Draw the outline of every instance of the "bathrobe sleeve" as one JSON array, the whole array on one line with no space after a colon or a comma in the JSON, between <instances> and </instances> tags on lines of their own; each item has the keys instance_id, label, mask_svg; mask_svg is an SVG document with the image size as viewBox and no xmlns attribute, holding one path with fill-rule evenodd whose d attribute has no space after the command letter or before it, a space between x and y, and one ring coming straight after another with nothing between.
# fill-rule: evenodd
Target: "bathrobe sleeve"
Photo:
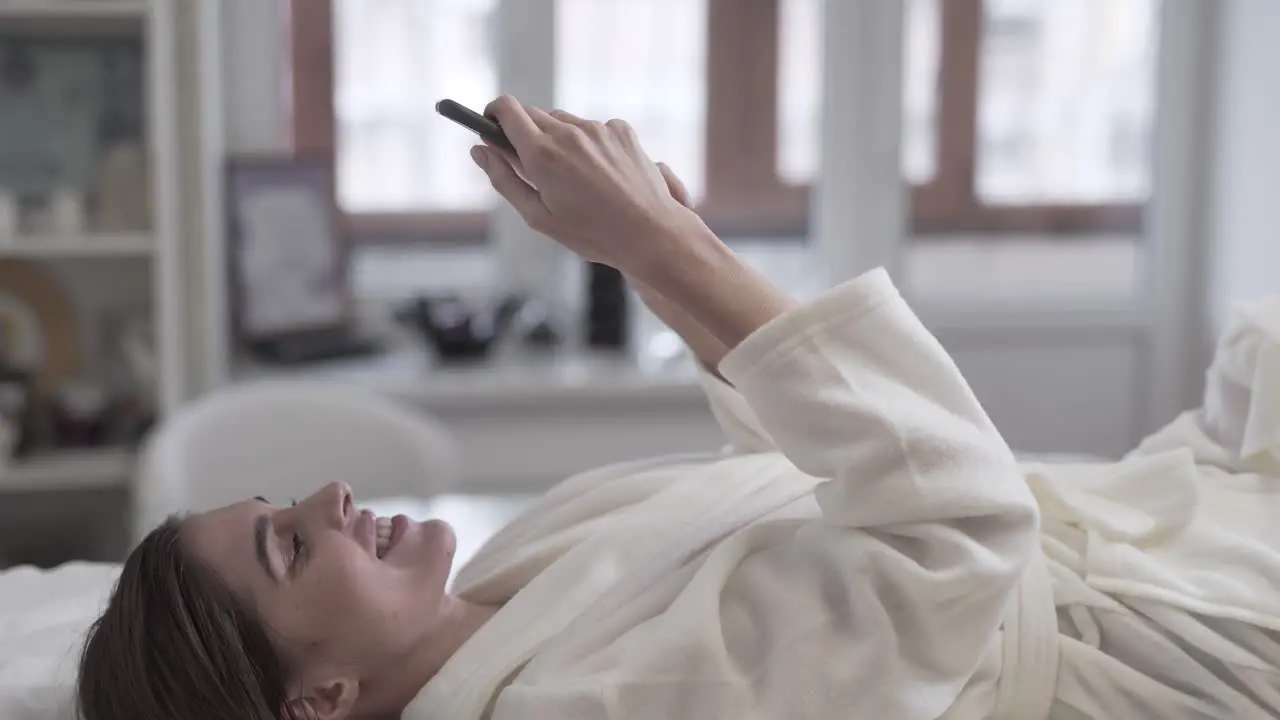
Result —
<instances>
[{"instance_id":1,"label":"bathrobe sleeve","mask_svg":"<svg viewBox=\"0 0 1280 720\"><path fill-rule=\"evenodd\" d=\"M602 637L599 649L550 660L502 694L495 717L582 720L692 720L696 718L787 718L791 720L935 720L950 708L996 644L1007 604L1038 543L1038 512L1014 458L948 355L907 306L883 271L874 270L759 328L725 357L719 369L740 395L719 398L745 404L756 427L745 439L775 446L800 472L819 480L812 497L796 501L720 540L701 560L651 587L654 605L645 600L581 635L584 642ZM757 472L776 472L776 458L761 457ZM752 468L744 460L724 465L739 474ZM716 464L706 472L729 472Z\"/></svg>"},{"instance_id":2,"label":"bathrobe sleeve","mask_svg":"<svg viewBox=\"0 0 1280 720\"><path fill-rule=\"evenodd\" d=\"M768 433L761 425L752 408L737 390L722 379L700 367L698 372L700 383L709 402L711 410L718 423L726 435L729 442L729 451L736 453L768 452L777 450L775 443Z\"/></svg>"},{"instance_id":3,"label":"bathrobe sleeve","mask_svg":"<svg viewBox=\"0 0 1280 720\"><path fill-rule=\"evenodd\" d=\"M1038 512L1012 454L947 353L908 307L882 269L856 279L755 331L723 360L720 371L738 389L778 448L804 473L826 479L814 492L822 517L739 565L725 587L724 599L772 596L783 581L797 589L810 582L823 589L794 607L807 618L779 617L775 630L788 636L752 674L755 678L786 677L791 663L817 673L814 702L788 708L782 695L764 708L794 717L820 717L839 708L847 718L935 718L947 709L970 678L1000 626L1008 599L1038 543ZM769 692L761 685L752 696L762 701Z\"/></svg>"}]
</instances>

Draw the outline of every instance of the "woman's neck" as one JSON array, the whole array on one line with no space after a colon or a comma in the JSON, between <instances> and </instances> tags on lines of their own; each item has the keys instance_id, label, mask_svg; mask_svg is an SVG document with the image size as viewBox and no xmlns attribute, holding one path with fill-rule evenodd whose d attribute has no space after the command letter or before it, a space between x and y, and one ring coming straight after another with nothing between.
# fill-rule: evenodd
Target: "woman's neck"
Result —
<instances>
[{"instance_id":1,"label":"woman's neck","mask_svg":"<svg viewBox=\"0 0 1280 720\"><path fill-rule=\"evenodd\" d=\"M412 655L397 663L398 668L372 683L373 687L368 687L366 697L371 701L369 705L378 709L370 718L390 717L399 719L401 710L409 704L419 692L444 666L453 655L498 611L500 607L472 603L448 596L440 624L424 638Z\"/></svg>"}]
</instances>

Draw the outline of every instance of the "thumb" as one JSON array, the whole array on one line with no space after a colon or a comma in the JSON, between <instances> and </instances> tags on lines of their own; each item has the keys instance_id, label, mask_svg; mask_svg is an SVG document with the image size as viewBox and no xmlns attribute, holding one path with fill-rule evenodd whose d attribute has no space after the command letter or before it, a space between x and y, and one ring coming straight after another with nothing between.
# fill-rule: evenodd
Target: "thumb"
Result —
<instances>
[{"instance_id":1,"label":"thumb","mask_svg":"<svg viewBox=\"0 0 1280 720\"><path fill-rule=\"evenodd\" d=\"M692 203L688 189L670 167L663 163L658 161L657 165L663 177L672 196L684 207L692 209Z\"/></svg>"},{"instance_id":2,"label":"thumb","mask_svg":"<svg viewBox=\"0 0 1280 720\"><path fill-rule=\"evenodd\" d=\"M508 160L501 154L483 146L474 146L470 152L473 160L487 175L494 189L511 205L532 228L537 229L545 227L550 216L537 191L519 176Z\"/></svg>"}]
</instances>

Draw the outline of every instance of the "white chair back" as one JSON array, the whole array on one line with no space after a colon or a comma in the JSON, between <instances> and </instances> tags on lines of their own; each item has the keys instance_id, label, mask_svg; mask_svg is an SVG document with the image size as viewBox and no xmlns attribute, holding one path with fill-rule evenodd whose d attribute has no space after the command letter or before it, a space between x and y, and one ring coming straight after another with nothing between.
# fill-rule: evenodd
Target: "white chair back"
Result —
<instances>
[{"instance_id":1,"label":"white chair back","mask_svg":"<svg viewBox=\"0 0 1280 720\"><path fill-rule=\"evenodd\" d=\"M359 501L397 496L428 497L452 490L459 479L458 452L452 435L432 417L370 390L342 384L283 380L268 380L236 385L201 398L178 411L153 432L144 445L133 495L133 543L170 515L182 511L204 511L259 495L278 504L305 497L335 479L349 483Z\"/></svg>"}]
</instances>

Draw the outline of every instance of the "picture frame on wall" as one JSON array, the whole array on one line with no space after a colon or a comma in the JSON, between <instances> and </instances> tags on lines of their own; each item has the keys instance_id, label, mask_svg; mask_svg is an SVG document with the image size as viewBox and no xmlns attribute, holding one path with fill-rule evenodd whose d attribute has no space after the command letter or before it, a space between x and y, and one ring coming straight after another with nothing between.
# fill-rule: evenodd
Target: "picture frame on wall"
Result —
<instances>
[{"instance_id":1,"label":"picture frame on wall","mask_svg":"<svg viewBox=\"0 0 1280 720\"><path fill-rule=\"evenodd\" d=\"M227 165L227 202L233 326L236 338L244 348L286 342L291 339L342 332L349 322L352 298L348 274L350 250L342 229L336 198L334 168L329 158L310 156L234 156Z\"/></svg>"}]
</instances>

